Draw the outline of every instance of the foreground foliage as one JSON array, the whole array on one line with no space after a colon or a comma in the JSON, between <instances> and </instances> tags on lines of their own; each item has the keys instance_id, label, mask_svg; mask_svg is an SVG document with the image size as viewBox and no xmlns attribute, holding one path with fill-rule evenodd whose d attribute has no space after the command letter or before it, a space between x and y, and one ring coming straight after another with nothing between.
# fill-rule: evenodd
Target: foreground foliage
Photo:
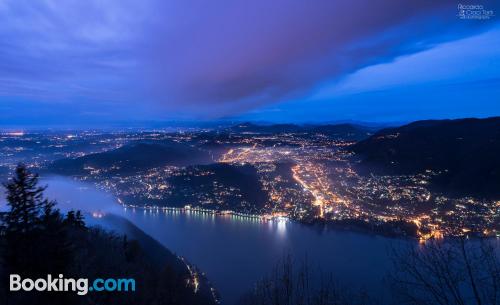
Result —
<instances>
[{"instance_id":1,"label":"foreground foliage","mask_svg":"<svg viewBox=\"0 0 500 305\"><path fill-rule=\"evenodd\" d=\"M38 185L38 175L29 172L22 164L16 169L15 176L5 185L9 210L2 215L0 238L0 300L2 305L29 305L128 304L132 305L143 304L180 304L211 304L210 300L196 294L186 284L186 274L179 273L172 265L159 266L148 257L137 241L129 241L125 236L121 236L95 228L87 228L81 211L70 211L65 215L56 208L56 202L46 199L43 194L45 188ZM91 281L96 278L133 278L136 282L136 292L110 292L90 293L84 296L79 296L74 292L9 292L9 274L19 274L23 278L46 278L48 274L55 276L62 273L65 278L87 278Z\"/></svg>"}]
</instances>

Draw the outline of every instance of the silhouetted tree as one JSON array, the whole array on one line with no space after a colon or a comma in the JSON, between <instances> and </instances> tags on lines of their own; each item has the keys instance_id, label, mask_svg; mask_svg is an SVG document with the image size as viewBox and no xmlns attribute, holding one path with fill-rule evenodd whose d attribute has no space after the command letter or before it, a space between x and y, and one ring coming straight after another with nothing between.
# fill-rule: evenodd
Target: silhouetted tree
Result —
<instances>
[{"instance_id":1,"label":"silhouetted tree","mask_svg":"<svg viewBox=\"0 0 500 305\"><path fill-rule=\"evenodd\" d=\"M81 211L79 209L77 212L76 210L75 220L75 224L77 227L84 228L86 227L84 217Z\"/></svg>"},{"instance_id":2,"label":"silhouetted tree","mask_svg":"<svg viewBox=\"0 0 500 305\"><path fill-rule=\"evenodd\" d=\"M0 249L0 305L80 305L111 304L134 305L139 304L198 305L214 304L210 298L194 293L191 287L186 284L189 272L178 267L175 271L168 263L164 268L169 272L162 272L164 266L156 266L142 248L139 242L96 228L87 228L82 213L78 211L69 211L64 217L56 207L56 202L46 199L43 194L45 188L38 185L38 175L31 173L22 164L16 168L14 177L5 185L9 211L1 214ZM52 293L31 291L8 292L8 274L19 274L23 278L44 278L49 274L55 275L62 274L69 278L86 278L93 279L105 276L113 278L134 278L137 282L137 290L132 293L121 293L113 292L91 293L82 297L72 292Z\"/></svg>"},{"instance_id":3,"label":"silhouetted tree","mask_svg":"<svg viewBox=\"0 0 500 305\"><path fill-rule=\"evenodd\" d=\"M3 266L2 281L6 282L8 274L18 274L24 277L36 278L50 274L64 273L69 265L71 258L71 246L63 225L63 218L59 210L55 208L55 202L46 199L43 194L45 187L39 186L38 174L30 173L24 165L20 164L16 168L14 176L9 182L5 183L7 203L9 207L8 211L2 215L2 232L4 248L1 252ZM9 299L15 304L20 303L43 304L45 298L34 294L19 293ZM63 297L53 301L53 304L61 304L67 300Z\"/></svg>"},{"instance_id":4,"label":"silhouetted tree","mask_svg":"<svg viewBox=\"0 0 500 305\"><path fill-rule=\"evenodd\" d=\"M395 267L391 278L396 296L400 300L400 304L424 305L500 305L500 267L499 254L495 248L496 240L468 240L464 238L459 239L440 241L430 241L417 247L400 248L393 250L393 255Z\"/></svg>"},{"instance_id":5,"label":"silhouetted tree","mask_svg":"<svg viewBox=\"0 0 500 305\"><path fill-rule=\"evenodd\" d=\"M55 212L53 211L54 203L43 197L43 192L46 188L38 186L38 175L30 173L23 164L19 164L15 171L15 175L10 182L3 184L7 191L7 204L11 210L3 215L4 229L4 233L28 233L40 228L43 218L51 215Z\"/></svg>"},{"instance_id":6,"label":"silhouetted tree","mask_svg":"<svg viewBox=\"0 0 500 305\"><path fill-rule=\"evenodd\" d=\"M79 210L75 212L74 210L70 210L66 215L66 217L64 220L64 224L70 227L80 229L85 229L86 227L83 214Z\"/></svg>"},{"instance_id":7,"label":"silhouetted tree","mask_svg":"<svg viewBox=\"0 0 500 305\"><path fill-rule=\"evenodd\" d=\"M291 256L287 255L277 264L271 274L256 284L254 289L240 300L239 305L349 305L374 305L378 303L362 293L354 293L334 281L332 275L325 276L318 272L314 272L306 258L302 263L295 263Z\"/></svg>"}]
</instances>

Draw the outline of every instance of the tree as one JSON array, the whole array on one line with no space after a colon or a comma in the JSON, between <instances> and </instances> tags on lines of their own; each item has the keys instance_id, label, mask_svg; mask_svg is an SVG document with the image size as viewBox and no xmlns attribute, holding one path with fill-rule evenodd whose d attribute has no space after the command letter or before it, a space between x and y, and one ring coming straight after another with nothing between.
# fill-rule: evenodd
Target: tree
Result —
<instances>
[{"instance_id":1,"label":"tree","mask_svg":"<svg viewBox=\"0 0 500 305\"><path fill-rule=\"evenodd\" d=\"M423 305L500 305L500 263L498 254L494 244L496 240L470 240L463 238L440 241L429 241L419 247L398 248L393 251L394 265L394 271L391 278L396 296L402 304Z\"/></svg>"},{"instance_id":2,"label":"tree","mask_svg":"<svg viewBox=\"0 0 500 305\"><path fill-rule=\"evenodd\" d=\"M325 276L320 272L316 272L311 266L307 259L297 264L290 255L286 255L275 267L270 275L257 283L252 291L241 299L239 305L252 305L256 304L263 305L374 305L378 303L366 295L358 292L353 292L337 283L333 279L332 275Z\"/></svg>"},{"instance_id":3,"label":"tree","mask_svg":"<svg viewBox=\"0 0 500 305\"><path fill-rule=\"evenodd\" d=\"M0 305L19 305L23 304L38 305L90 305L112 303L127 305L146 304L171 305L180 304L187 305L214 304L212 299L199 293L194 293L191 287L186 285L186 280L189 276L189 272L172 263L167 264L168 272L162 272L163 268L142 249L140 243L98 228L86 227L82 213L78 211L70 211L64 217L56 207L56 202L46 199L43 194L45 188L38 186L38 176L29 172L23 165L19 165L13 178L5 186L10 209L2 217L4 224L0 236ZM8 291L8 274L19 274L23 278L44 278L48 275L64 274L65 278L86 278L93 279L105 276L117 278L124 277L136 279L138 287L134 294L109 292L89 294L83 297L73 293L50 293L33 291L27 292L20 291L12 292ZM171 261L175 256L167 253L162 255L162 260Z\"/></svg>"},{"instance_id":4,"label":"tree","mask_svg":"<svg viewBox=\"0 0 500 305\"><path fill-rule=\"evenodd\" d=\"M64 220L64 224L70 227L80 229L85 229L86 227L83 214L82 214L80 210L79 210L75 212L74 210L70 210L66 215L66 217Z\"/></svg>"},{"instance_id":5,"label":"tree","mask_svg":"<svg viewBox=\"0 0 500 305\"><path fill-rule=\"evenodd\" d=\"M15 170L15 175L10 182L4 184L7 196L6 198L10 211L3 216L4 228L5 233L19 233L26 234L40 228L46 218L53 216L54 212L53 208L55 204L44 197L43 193L45 188L38 185L39 175L30 173L24 165L20 163Z\"/></svg>"},{"instance_id":6,"label":"tree","mask_svg":"<svg viewBox=\"0 0 500 305\"><path fill-rule=\"evenodd\" d=\"M84 228L86 227L84 217L80 210L78 210L77 212L76 210L75 221L75 225L80 228Z\"/></svg>"},{"instance_id":7,"label":"tree","mask_svg":"<svg viewBox=\"0 0 500 305\"><path fill-rule=\"evenodd\" d=\"M2 217L3 223L2 234L4 238L5 249L2 253L4 268L7 274L12 273L34 277L59 272L64 272L71 259L71 244L63 223L63 218L59 210L55 208L56 202L45 198L44 193L45 187L39 186L39 179L38 175L30 172L24 165L20 164L16 168L14 176L9 182L5 183L7 203L10 209Z\"/></svg>"}]
</instances>

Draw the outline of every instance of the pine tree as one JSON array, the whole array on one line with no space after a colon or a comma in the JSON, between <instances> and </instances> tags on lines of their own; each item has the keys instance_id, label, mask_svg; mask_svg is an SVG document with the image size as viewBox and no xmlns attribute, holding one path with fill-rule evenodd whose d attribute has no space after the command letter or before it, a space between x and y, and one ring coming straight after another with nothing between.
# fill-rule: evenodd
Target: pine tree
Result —
<instances>
[{"instance_id":1,"label":"pine tree","mask_svg":"<svg viewBox=\"0 0 500 305\"><path fill-rule=\"evenodd\" d=\"M5 184L7 202L10 209L3 216L3 223L2 234L5 238L6 248L3 254L3 260L6 268L13 273L31 275L46 274L50 271L63 270L70 260L70 242L65 231L61 214L55 207L56 203L45 198L43 193L46 187L39 186L39 175L30 172L24 165L20 164L16 168L14 176L9 182Z\"/></svg>"},{"instance_id":2,"label":"pine tree","mask_svg":"<svg viewBox=\"0 0 500 305\"><path fill-rule=\"evenodd\" d=\"M75 218L75 225L79 228L86 228L84 217L80 210L79 209L76 213Z\"/></svg>"},{"instance_id":3,"label":"pine tree","mask_svg":"<svg viewBox=\"0 0 500 305\"><path fill-rule=\"evenodd\" d=\"M4 251L0 251L3 271L0 280L2 285L8 284L7 274L19 274L23 277L37 278L52 274L66 274L72 265L74 255L72 242L65 227L61 213L55 207L57 202L48 200L44 196L45 187L39 186L38 175L29 171L21 164L16 168L14 177L5 185L8 205L11 209L2 216L4 225L2 229L2 234L4 245ZM11 298L11 304L69 304L66 294L62 295L24 293L6 294Z\"/></svg>"},{"instance_id":4,"label":"pine tree","mask_svg":"<svg viewBox=\"0 0 500 305\"><path fill-rule=\"evenodd\" d=\"M72 226L75 222L76 219L75 212L74 210L70 210L66 215L66 217L64 221L66 225Z\"/></svg>"},{"instance_id":5,"label":"pine tree","mask_svg":"<svg viewBox=\"0 0 500 305\"><path fill-rule=\"evenodd\" d=\"M24 164L19 164L15 171L15 175L12 180L4 185L7 191L7 203L11 210L3 216L4 228L5 232L28 233L37 229L42 225L43 218L52 214L55 203L50 201L44 197L43 193L46 187L42 187L38 185L39 179L38 174L34 174L28 171Z\"/></svg>"},{"instance_id":6,"label":"pine tree","mask_svg":"<svg viewBox=\"0 0 500 305\"><path fill-rule=\"evenodd\" d=\"M80 229L85 229L86 227L83 214L80 210L74 211L75 210L71 210L66 214L66 218L64 219L64 223L69 227Z\"/></svg>"}]
</instances>

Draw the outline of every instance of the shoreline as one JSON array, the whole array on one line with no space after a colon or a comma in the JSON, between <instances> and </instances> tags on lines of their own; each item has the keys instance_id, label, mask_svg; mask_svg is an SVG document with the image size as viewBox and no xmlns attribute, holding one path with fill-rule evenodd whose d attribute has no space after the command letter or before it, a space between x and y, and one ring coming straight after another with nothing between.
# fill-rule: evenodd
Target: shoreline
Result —
<instances>
[{"instance_id":1,"label":"shoreline","mask_svg":"<svg viewBox=\"0 0 500 305\"><path fill-rule=\"evenodd\" d=\"M273 215L265 214L250 214L229 210L215 210L189 206L181 207L137 205L126 204L117 198L118 202L124 209L140 210L159 213L162 212L185 213L191 213L211 215L223 217L227 216L236 218L261 222L292 222L309 227L321 227L330 230L330 229L378 236L390 238L398 238L408 240L414 240L418 242L424 242L428 240L451 239L460 238L460 236L444 236L441 238L436 238L432 237L423 239L414 232L410 232L407 228L403 228L403 225L411 224L403 221L399 222L371 223L360 219L328 220L315 218L310 220L300 220L286 216L282 213L277 213ZM483 236L476 234L465 235L468 238L498 239L500 236Z\"/></svg>"}]
</instances>

